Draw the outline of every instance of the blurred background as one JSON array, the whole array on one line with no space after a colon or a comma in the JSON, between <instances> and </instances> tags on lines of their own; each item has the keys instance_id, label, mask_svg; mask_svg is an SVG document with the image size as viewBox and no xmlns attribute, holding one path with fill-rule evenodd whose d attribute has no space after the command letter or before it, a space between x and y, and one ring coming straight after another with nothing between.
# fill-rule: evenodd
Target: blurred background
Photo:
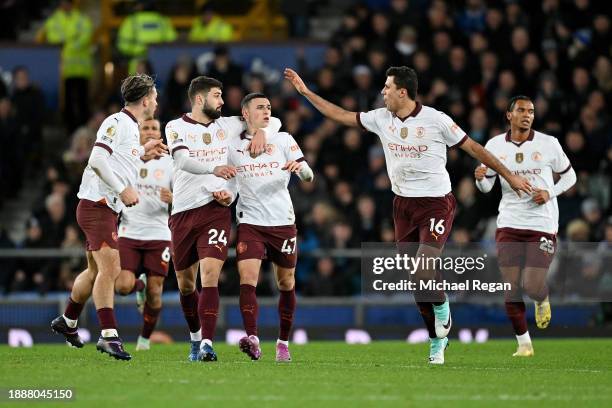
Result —
<instances>
[{"instance_id":1,"label":"blurred background","mask_svg":"<svg viewBox=\"0 0 612 408\"><path fill-rule=\"evenodd\" d=\"M420 318L408 298L372 298L361 297L360 252L361 242L393 242L392 199L382 148L375 135L343 127L322 117L281 78L284 66L296 69L317 93L351 111L364 111L383 106L380 93L389 65L412 65L419 75L419 101L448 113L474 140L481 143L506 130L504 114L508 99L520 93L534 99L536 110L534 128L558 138L578 175L577 185L558 198L560 213L559 240L564 243L591 242L596 256L580 256L554 264L552 274L590 280L595 287L612 292L612 213L610 203L612 147L612 44L611 17L605 2L585 0L500 1L382 0L269 0L207 1L199 0L103 1L0 0L0 328L45 327L61 308L76 275L84 268L84 239L75 221L76 192L101 120L122 107L118 84L128 73L143 72L155 76L160 94L158 116L162 124L190 110L186 92L191 79L201 74L214 77L224 82L224 115L239 115L241 98L249 92L266 92L272 103L273 115L282 120L284 130L294 135L316 173L316 183L290 183L299 231L298 293L304 306L298 310L296 327L313 328L315 336L341 337L347 328L374 328L377 337L407 335L409 326L420 327ZM458 205L450 244L480 243L489 249L494 237L499 187L486 196L476 190L473 180L474 160L457 149L450 149L447 164ZM611 334L609 304L592 302L588 293L575 292L563 298L564 306L554 309L552 335ZM495 328L497 336L511 333L499 299L458 308L456 323L461 326ZM224 311L220 322L224 328L241 327L237 305L238 277L233 258L227 261L220 286ZM176 293L176 281L172 271L166 281L165 307L159 328L182 331L184 325ZM276 327L275 286L270 272L262 273L257 295L265 298L260 324ZM130 299L119 299L118 317L121 327L139 326L140 318ZM0 341L7 339L7 330L1 330Z\"/></svg>"}]
</instances>

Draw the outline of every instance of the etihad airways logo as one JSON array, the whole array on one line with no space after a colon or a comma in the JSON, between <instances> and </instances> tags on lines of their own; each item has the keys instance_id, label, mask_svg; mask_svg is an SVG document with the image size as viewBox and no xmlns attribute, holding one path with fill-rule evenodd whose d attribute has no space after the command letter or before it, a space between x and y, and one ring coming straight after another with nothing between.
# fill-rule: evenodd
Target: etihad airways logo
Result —
<instances>
[{"instance_id":1,"label":"etihad airways logo","mask_svg":"<svg viewBox=\"0 0 612 408\"><path fill-rule=\"evenodd\" d=\"M238 173L246 172L250 172L264 170L277 169L281 167L280 162L272 161L274 162L260 163L252 163L239 166L235 166Z\"/></svg>"},{"instance_id":2,"label":"etihad airways logo","mask_svg":"<svg viewBox=\"0 0 612 408\"><path fill-rule=\"evenodd\" d=\"M422 153L427 151L429 146L425 145L404 145L393 143L388 143L388 147L390 151L411 152Z\"/></svg>"},{"instance_id":3,"label":"etihad airways logo","mask_svg":"<svg viewBox=\"0 0 612 408\"><path fill-rule=\"evenodd\" d=\"M512 171L513 174L518 175L537 175L541 174L542 170L540 168L537 168L533 169L526 169L516 170Z\"/></svg>"},{"instance_id":4,"label":"etihad airways logo","mask_svg":"<svg viewBox=\"0 0 612 408\"><path fill-rule=\"evenodd\" d=\"M226 155L228 150L227 147L219 147L221 148L202 149L194 150L190 150L190 156L200 158L205 157L218 156Z\"/></svg>"}]
</instances>

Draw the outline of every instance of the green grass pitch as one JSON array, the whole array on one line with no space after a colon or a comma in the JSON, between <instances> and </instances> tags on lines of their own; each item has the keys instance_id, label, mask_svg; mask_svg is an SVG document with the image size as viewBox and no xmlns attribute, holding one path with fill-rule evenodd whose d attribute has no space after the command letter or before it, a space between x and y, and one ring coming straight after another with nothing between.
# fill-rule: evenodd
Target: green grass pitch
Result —
<instances>
[{"instance_id":1,"label":"green grass pitch","mask_svg":"<svg viewBox=\"0 0 612 408\"><path fill-rule=\"evenodd\" d=\"M190 363L186 360L188 344L154 345L149 352L134 352L131 362L116 361L97 352L93 343L80 350L58 345L38 345L29 349L0 347L0 387L3 393L0 405L55 407L155 407L174 408L183 406L248 407L396 407L469 406L491 407L510 406L599 407L612 406L612 339L536 340L534 344L536 355L532 358L512 358L516 341L505 340L491 341L484 344L463 344L452 340L447 352L447 365L432 368L426 363L428 344L410 345L400 342L375 342L369 345L348 345L338 342L316 342L303 346L291 345L293 362L288 364L274 363L274 344L263 344L263 360L253 363L236 348L218 343L215 347L220 359L217 363ZM7 403L6 395L9 388L67 388L74 389L75 399L69 402ZM126 349L133 351L135 346L131 343Z\"/></svg>"}]
</instances>

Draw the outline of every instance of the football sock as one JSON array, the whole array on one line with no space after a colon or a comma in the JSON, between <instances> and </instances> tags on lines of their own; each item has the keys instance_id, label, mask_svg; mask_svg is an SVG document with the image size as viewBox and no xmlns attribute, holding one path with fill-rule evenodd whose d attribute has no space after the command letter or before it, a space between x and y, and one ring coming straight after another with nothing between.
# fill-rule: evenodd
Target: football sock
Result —
<instances>
[{"instance_id":1,"label":"football sock","mask_svg":"<svg viewBox=\"0 0 612 408\"><path fill-rule=\"evenodd\" d=\"M146 339L149 339L157 323L161 308L154 308L150 307L148 303L145 302L143 313L143 321L144 323L141 332L141 336Z\"/></svg>"},{"instance_id":2,"label":"football sock","mask_svg":"<svg viewBox=\"0 0 612 408\"><path fill-rule=\"evenodd\" d=\"M219 294L218 287L203 287L199 295L198 310L200 320L200 324L202 328L202 334L203 338L212 340L214 338L219 308Z\"/></svg>"},{"instance_id":3,"label":"football sock","mask_svg":"<svg viewBox=\"0 0 612 408\"><path fill-rule=\"evenodd\" d=\"M279 299L278 308L280 323L279 340L287 341L293 324L294 314L296 306L296 302L295 289L292 289L288 291L280 291L280 295Z\"/></svg>"},{"instance_id":4,"label":"football sock","mask_svg":"<svg viewBox=\"0 0 612 408\"><path fill-rule=\"evenodd\" d=\"M97 314L100 326L102 330L102 337L117 337L118 335L116 328L117 328L117 325L114 312L112 308L101 308L97 310Z\"/></svg>"},{"instance_id":5,"label":"football sock","mask_svg":"<svg viewBox=\"0 0 612 408\"><path fill-rule=\"evenodd\" d=\"M516 335L516 336L519 346L524 345L531 344L531 341L530 336L528 331L521 335Z\"/></svg>"},{"instance_id":6,"label":"football sock","mask_svg":"<svg viewBox=\"0 0 612 408\"><path fill-rule=\"evenodd\" d=\"M200 323L198 315L198 295L196 290L190 294L186 295L180 294L180 301L183 311L183 312L191 333L200 333Z\"/></svg>"},{"instance_id":7,"label":"football sock","mask_svg":"<svg viewBox=\"0 0 612 408\"><path fill-rule=\"evenodd\" d=\"M70 296L64 313L64 317L69 327L73 328L76 327L77 321L84 306L85 305L75 302Z\"/></svg>"},{"instance_id":8,"label":"football sock","mask_svg":"<svg viewBox=\"0 0 612 408\"><path fill-rule=\"evenodd\" d=\"M521 335L527 332L527 324L525 314L525 302L506 302L505 305L506 313L512 324L514 331L516 335Z\"/></svg>"},{"instance_id":9,"label":"football sock","mask_svg":"<svg viewBox=\"0 0 612 408\"><path fill-rule=\"evenodd\" d=\"M248 335L257 335L257 328L258 306L256 296L256 287L251 285L241 284L240 287L240 309L245 330Z\"/></svg>"},{"instance_id":10,"label":"football sock","mask_svg":"<svg viewBox=\"0 0 612 408\"><path fill-rule=\"evenodd\" d=\"M430 338L437 338L435 327L435 316L433 310L433 306L431 302L417 302L417 305L422 318L427 328Z\"/></svg>"}]
</instances>

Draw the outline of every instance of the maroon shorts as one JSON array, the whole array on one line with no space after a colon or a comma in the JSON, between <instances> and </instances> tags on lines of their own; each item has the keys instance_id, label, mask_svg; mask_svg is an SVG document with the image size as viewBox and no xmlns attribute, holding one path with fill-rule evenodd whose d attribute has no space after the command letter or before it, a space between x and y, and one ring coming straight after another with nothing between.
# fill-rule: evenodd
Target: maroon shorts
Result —
<instances>
[{"instance_id":1,"label":"maroon shorts","mask_svg":"<svg viewBox=\"0 0 612 408\"><path fill-rule=\"evenodd\" d=\"M131 271L136 273L141 263L144 267L147 274L156 275L166 277L168 273L168 267L170 259L170 241L156 240L138 240L124 237L120 237L118 241L120 256L121 269Z\"/></svg>"},{"instance_id":2,"label":"maroon shorts","mask_svg":"<svg viewBox=\"0 0 612 408\"><path fill-rule=\"evenodd\" d=\"M180 271L188 268L199 260L209 257L225 261L228 253L227 243L229 238L231 226L231 211L229 207L223 206L215 201L213 201L203 206L171 215L169 219L169 225L172 236L172 256L176 271Z\"/></svg>"},{"instance_id":3,"label":"maroon shorts","mask_svg":"<svg viewBox=\"0 0 612 408\"><path fill-rule=\"evenodd\" d=\"M249 259L268 259L283 268L295 268L297 261L297 230L295 225L279 226L258 226L250 224L239 224L238 229L236 254L237 252L237 261Z\"/></svg>"},{"instance_id":4,"label":"maroon shorts","mask_svg":"<svg viewBox=\"0 0 612 408\"><path fill-rule=\"evenodd\" d=\"M496 242L499 267L521 267L548 268L553 259L556 248L556 235L537 231L509 228L498 228L496 231Z\"/></svg>"},{"instance_id":5,"label":"maroon shorts","mask_svg":"<svg viewBox=\"0 0 612 408\"><path fill-rule=\"evenodd\" d=\"M95 202L85 199L81 199L78 204L76 212L76 216L78 224L84 233L86 238L86 251L97 251L104 247L109 247L113 249L118 249L117 223L118 219L118 215L103 202Z\"/></svg>"},{"instance_id":6,"label":"maroon shorts","mask_svg":"<svg viewBox=\"0 0 612 408\"><path fill-rule=\"evenodd\" d=\"M395 229L395 238L396 242L413 242L426 243L433 246L440 247L444 246L450 234L455 213L456 201L452 193L449 193L442 197L407 197L395 196L393 203L393 214Z\"/></svg>"}]
</instances>

